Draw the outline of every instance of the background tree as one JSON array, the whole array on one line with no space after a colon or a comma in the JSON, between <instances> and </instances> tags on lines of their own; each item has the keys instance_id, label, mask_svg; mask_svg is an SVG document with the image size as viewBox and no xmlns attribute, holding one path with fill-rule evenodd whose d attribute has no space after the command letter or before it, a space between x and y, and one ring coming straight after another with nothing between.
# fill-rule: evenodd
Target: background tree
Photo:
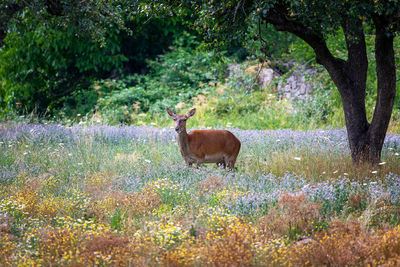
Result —
<instances>
[{"instance_id":1,"label":"background tree","mask_svg":"<svg viewBox=\"0 0 400 267\"><path fill-rule=\"evenodd\" d=\"M140 5L139 1L117 0L100 1L96 0L83 1L77 0L37 0L33 1L2 0L0 6L0 115L15 111L20 114L33 112L38 115L53 115L66 106L68 115L85 114L93 109L101 92L95 91L91 85L95 80L110 78L116 79L126 74L147 72L147 60L152 59L161 54L172 44L177 35L181 34L187 29L180 18L170 16L158 17L151 13L150 5Z\"/></svg>"},{"instance_id":2,"label":"background tree","mask_svg":"<svg viewBox=\"0 0 400 267\"><path fill-rule=\"evenodd\" d=\"M111 24L120 28L125 28L122 16L132 10L137 10L138 5L138 1L116 0L107 0L103 1L91 0L86 1L74 0L35 0L31 1L19 0L2 0L0 3L0 46L3 46L3 41L9 31L9 28L15 25L24 24L23 18L25 13L29 12L37 23L45 22L49 28L56 26L62 26L74 29L77 34L81 33L88 34L104 41L103 30Z\"/></svg>"},{"instance_id":3,"label":"background tree","mask_svg":"<svg viewBox=\"0 0 400 267\"><path fill-rule=\"evenodd\" d=\"M30 112L34 111L41 114L52 109L58 103L60 98L70 94L82 84L88 84L93 77L100 77L122 67L122 63L125 59L121 53L116 37L121 29L129 31L125 26L123 18L129 15L131 10L137 10L137 1L111 0L102 1L54 0L37 0L33 1L13 0L1 0L0 5L0 105L3 113L18 109L22 112Z\"/></svg>"},{"instance_id":4,"label":"background tree","mask_svg":"<svg viewBox=\"0 0 400 267\"><path fill-rule=\"evenodd\" d=\"M379 162L382 148L392 111L396 89L396 76L395 55L393 41L400 25L400 3L396 0L389 1L371 0L340 1L286 0L248 1L212 0L199 3L194 8L199 15L196 19L195 25L207 38L209 44L219 45L243 38L248 30L246 20L258 21L260 27L271 24L279 31L289 32L304 40L314 50L317 63L321 64L328 72L340 93L342 101L352 159L356 163L367 161L373 163ZM368 123L365 107L365 102L368 61L366 50L365 35L366 29L375 36L375 48L377 83L377 100L372 120ZM334 35L343 30L347 46L347 58L338 58L333 55L326 43L328 36ZM189 2L188 1L172 4L179 9ZM261 39L263 36L255 36Z\"/></svg>"}]
</instances>

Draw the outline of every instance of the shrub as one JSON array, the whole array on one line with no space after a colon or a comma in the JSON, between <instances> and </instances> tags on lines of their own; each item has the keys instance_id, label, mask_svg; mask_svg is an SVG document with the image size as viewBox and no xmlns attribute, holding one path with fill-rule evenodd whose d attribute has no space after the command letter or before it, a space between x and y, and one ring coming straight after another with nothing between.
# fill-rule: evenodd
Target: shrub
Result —
<instances>
[{"instance_id":1,"label":"shrub","mask_svg":"<svg viewBox=\"0 0 400 267\"><path fill-rule=\"evenodd\" d=\"M266 237L275 237L284 235L293 240L298 238L301 235L309 234L314 230L316 230L315 227L322 218L321 204L310 201L304 193L300 193L298 194L285 194L281 195L276 206L269 211L268 214L260 219L260 227Z\"/></svg>"},{"instance_id":2,"label":"shrub","mask_svg":"<svg viewBox=\"0 0 400 267\"><path fill-rule=\"evenodd\" d=\"M331 224L331 228L316 235L313 239L306 243L302 243L294 244L290 250L288 250L288 260L292 265L303 266L351 266L362 265L370 254L370 249L376 241L376 237L370 235L355 222L349 221L345 223L337 222Z\"/></svg>"},{"instance_id":3,"label":"shrub","mask_svg":"<svg viewBox=\"0 0 400 267\"><path fill-rule=\"evenodd\" d=\"M126 58L119 52L119 47L115 40L116 30L110 27L107 33L108 41L105 46L84 36L77 35L72 28L62 26L50 28L45 24L31 26L27 24L18 29L7 34L4 47L0 48L0 61L7 63L0 66L0 95L2 111L9 112L17 108L20 113L35 111L40 115L53 111L59 107L63 97L70 94L78 86L90 82L91 77L99 77L114 70L120 70ZM80 104L84 104L92 98L81 99L78 93L74 98L68 97L67 101L75 101ZM30 14L24 20L31 21ZM85 98L91 94L85 92Z\"/></svg>"},{"instance_id":4,"label":"shrub","mask_svg":"<svg viewBox=\"0 0 400 267\"><path fill-rule=\"evenodd\" d=\"M166 107L175 108L176 104L183 103L188 104L192 98L204 91L209 90L210 84L214 84L218 76L218 68L215 62L215 56L213 52L196 52L192 49L199 44L192 35L185 33L175 41L174 45L168 52L154 60L148 60L149 73L145 75L134 75L128 76L119 80L102 80L95 82L92 88L99 94L97 103L96 110L100 117L110 123L116 123L121 122L128 123L137 122L144 113L154 114L164 112Z\"/></svg>"}]
</instances>

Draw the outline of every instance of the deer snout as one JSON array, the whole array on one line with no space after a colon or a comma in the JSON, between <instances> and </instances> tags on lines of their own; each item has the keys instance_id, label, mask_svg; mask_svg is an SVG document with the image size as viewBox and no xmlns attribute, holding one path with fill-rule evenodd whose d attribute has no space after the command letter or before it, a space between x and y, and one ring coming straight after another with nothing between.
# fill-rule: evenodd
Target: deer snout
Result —
<instances>
[{"instance_id":1,"label":"deer snout","mask_svg":"<svg viewBox=\"0 0 400 267\"><path fill-rule=\"evenodd\" d=\"M179 132L180 128L179 126L176 126L175 129L176 132Z\"/></svg>"}]
</instances>

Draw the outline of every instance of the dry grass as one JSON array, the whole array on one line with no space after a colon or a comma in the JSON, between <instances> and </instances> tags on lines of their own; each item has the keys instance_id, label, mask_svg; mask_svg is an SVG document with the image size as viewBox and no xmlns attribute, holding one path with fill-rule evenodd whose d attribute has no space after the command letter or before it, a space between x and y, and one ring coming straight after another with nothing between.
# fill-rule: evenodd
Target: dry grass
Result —
<instances>
[{"instance_id":1,"label":"dry grass","mask_svg":"<svg viewBox=\"0 0 400 267\"><path fill-rule=\"evenodd\" d=\"M175 249L167 252L163 260L163 264L167 266L252 266L256 250L255 252L253 244L256 240L256 233L255 228L248 224L236 220L230 223L225 223L216 231L208 231L194 240L191 239L181 245Z\"/></svg>"},{"instance_id":2,"label":"dry grass","mask_svg":"<svg viewBox=\"0 0 400 267\"><path fill-rule=\"evenodd\" d=\"M282 236L287 236L292 239L295 239L302 235L304 235L314 230L316 223L322 218L321 209L321 205L317 203L308 200L305 194L300 193L295 195L289 194L283 194L280 198L276 207L272 208L267 215L259 219L259 227L266 239L276 238Z\"/></svg>"},{"instance_id":3,"label":"dry grass","mask_svg":"<svg viewBox=\"0 0 400 267\"><path fill-rule=\"evenodd\" d=\"M400 262L400 228L398 227L385 231L371 231L360 226L358 222L354 221L340 222L338 221L331 224L330 228L314 236L310 242L306 243L294 244L292 248L288 250L287 258L292 265L297 266L393 266L397 266Z\"/></svg>"},{"instance_id":4,"label":"dry grass","mask_svg":"<svg viewBox=\"0 0 400 267\"><path fill-rule=\"evenodd\" d=\"M202 182L197 183L197 186L200 192L204 194L205 193L210 193L221 190L225 185L221 179L221 177L215 176L209 176Z\"/></svg>"},{"instance_id":5,"label":"dry grass","mask_svg":"<svg viewBox=\"0 0 400 267\"><path fill-rule=\"evenodd\" d=\"M384 150L386 155L395 154L376 170L368 165L354 167L349 159L339 155L339 148L330 156L328 149L320 153L312 152L320 147L295 147L294 142L276 144L260 135L260 143L244 145L237 171L227 172L210 165L197 169L186 168L176 145L172 143L135 141L118 144L112 142L100 143L93 138L88 141L82 140L78 150L75 144L41 144L33 151L30 143L13 143L17 152L9 149L0 171L0 178L11 177L9 182L0 185L0 266L7 266L177 266L362 266L369 265L396 266L400 257L400 236L399 181L398 148ZM52 161L45 155L64 146L68 156ZM24 164L5 165L17 158ZM336 178L345 175L356 182ZM383 176L390 172L396 173L388 178Z\"/></svg>"},{"instance_id":6,"label":"dry grass","mask_svg":"<svg viewBox=\"0 0 400 267\"><path fill-rule=\"evenodd\" d=\"M353 180L360 181L370 178L378 180L384 177L389 173L400 173L400 166L396 158L392 157L383 160L381 165L376 166L369 164L354 165L350 157L346 157L342 156L323 153L311 153L306 151L294 153L278 152L270 155L268 159L259 163L259 168L272 173L278 176L282 176L288 172L294 173L300 176L306 177L314 181L334 180L335 178L347 176Z\"/></svg>"},{"instance_id":7,"label":"dry grass","mask_svg":"<svg viewBox=\"0 0 400 267\"><path fill-rule=\"evenodd\" d=\"M305 244L304 243L294 244L292 249L288 250L288 254L287 257L292 264L298 266L355 266L359 265L365 261L369 255L371 246L375 243L375 238L365 231L355 222L348 222L344 223L336 222L332 224L331 228L315 235L311 241Z\"/></svg>"}]
</instances>

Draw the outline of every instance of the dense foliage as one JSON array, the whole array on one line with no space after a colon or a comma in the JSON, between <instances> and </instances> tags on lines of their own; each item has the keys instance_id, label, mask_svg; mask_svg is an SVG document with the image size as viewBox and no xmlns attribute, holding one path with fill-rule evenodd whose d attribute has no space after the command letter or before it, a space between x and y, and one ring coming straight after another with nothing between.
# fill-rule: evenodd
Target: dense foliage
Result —
<instances>
[{"instance_id":1,"label":"dense foliage","mask_svg":"<svg viewBox=\"0 0 400 267\"><path fill-rule=\"evenodd\" d=\"M79 2L75 7L70 1L55 1L61 13L55 15L47 14L49 8L45 3L39 2L19 6L20 10L8 22L4 45L0 47L0 56L2 64L0 66L0 105L2 109L2 115L12 112L20 114L33 112L41 116L46 115L53 115L61 108L67 105L72 109L79 109L81 93L91 95L90 86L93 81L107 77L118 78L123 74L142 73L147 71L146 60L152 59L167 50L172 43L185 29L182 19L170 16L151 18L153 16L143 7L137 6L135 2L129 3L122 1L90 1L84 9ZM89 97L88 103L82 103L87 107L94 103ZM39 11L44 16L36 16ZM0 16L4 10L0 7ZM5 21L4 17L0 17L1 21ZM89 109L83 108L87 113Z\"/></svg>"},{"instance_id":2,"label":"dense foliage","mask_svg":"<svg viewBox=\"0 0 400 267\"><path fill-rule=\"evenodd\" d=\"M33 28L27 27L16 32L8 34L5 46L1 48L0 60L8 64L0 64L1 92L3 101L2 105L6 111L11 111L16 105L23 111L28 111L36 110L39 114L56 108L60 97L70 94L79 86L89 86L91 77L101 77L106 73L121 70L126 57L121 54L119 45L116 41L116 32L110 29L107 35L108 41L106 45L102 47L95 41L77 35L72 29L62 28L55 30L49 30L43 25L37 25Z\"/></svg>"},{"instance_id":3,"label":"dense foliage","mask_svg":"<svg viewBox=\"0 0 400 267\"><path fill-rule=\"evenodd\" d=\"M127 123L138 122L136 121L147 114L159 114L165 111L166 107L174 107L180 103L184 105L191 103L192 98L205 91L209 91L218 78L218 65L214 58L214 53L210 52L202 52L194 53L193 49L198 43L193 36L188 33L184 33L181 37L177 39L171 47L169 52L161 56L154 60L148 60L147 63L149 73L144 75L135 74L118 79L109 79L96 81L89 89L79 91L74 93L69 99L64 107L63 111L65 116L70 117L77 114L85 114L89 112L88 117L94 114L104 122L113 124L122 122ZM69 105L69 101L80 101L78 105Z\"/></svg>"}]
</instances>

